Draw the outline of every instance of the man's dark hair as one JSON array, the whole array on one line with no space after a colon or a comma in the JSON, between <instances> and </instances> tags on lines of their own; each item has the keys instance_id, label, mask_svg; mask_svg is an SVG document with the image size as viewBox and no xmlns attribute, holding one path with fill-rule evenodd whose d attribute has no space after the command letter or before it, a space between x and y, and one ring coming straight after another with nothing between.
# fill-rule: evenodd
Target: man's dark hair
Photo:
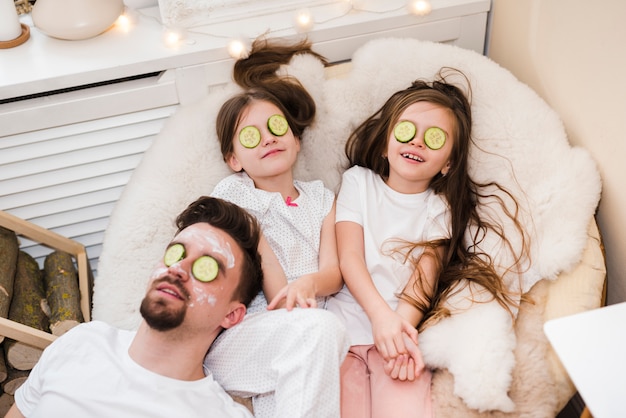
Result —
<instances>
[{"instance_id":1,"label":"man's dark hair","mask_svg":"<svg viewBox=\"0 0 626 418\"><path fill-rule=\"evenodd\" d=\"M247 306L262 289L263 275L261 265L261 257L258 251L260 236L260 227L255 218L239 206L221 199L206 196L202 196L188 206L176 219L176 225L179 232L191 225L198 223L206 223L227 233L236 242L243 252L244 257L241 269L241 278L234 297Z\"/></svg>"}]
</instances>

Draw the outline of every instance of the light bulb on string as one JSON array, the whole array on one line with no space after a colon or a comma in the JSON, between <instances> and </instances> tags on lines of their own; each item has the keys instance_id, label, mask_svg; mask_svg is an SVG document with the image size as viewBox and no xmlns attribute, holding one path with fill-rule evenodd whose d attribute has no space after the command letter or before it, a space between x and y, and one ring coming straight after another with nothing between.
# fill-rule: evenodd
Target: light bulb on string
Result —
<instances>
[{"instance_id":1,"label":"light bulb on string","mask_svg":"<svg viewBox=\"0 0 626 418\"><path fill-rule=\"evenodd\" d=\"M131 9L125 8L124 12L121 14L115 22L115 26L125 33L128 33L136 24L138 19L135 12Z\"/></svg>"},{"instance_id":2,"label":"light bulb on string","mask_svg":"<svg viewBox=\"0 0 626 418\"><path fill-rule=\"evenodd\" d=\"M177 48L182 43L186 36L185 30L178 28L166 27L163 33L163 41L167 47L172 48Z\"/></svg>"},{"instance_id":3,"label":"light bulb on string","mask_svg":"<svg viewBox=\"0 0 626 418\"><path fill-rule=\"evenodd\" d=\"M244 59L248 57L249 53L249 47L250 47L249 43L241 38L237 39L232 39L228 44L228 52L230 56L236 60L240 59Z\"/></svg>"},{"instance_id":4,"label":"light bulb on string","mask_svg":"<svg viewBox=\"0 0 626 418\"><path fill-rule=\"evenodd\" d=\"M408 8L411 13L419 16L423 16L427 15L432 11L432 7L429 0L410 0L408 6Z\"/></svg>"},{"instance_id":5,"label":"light bulb on string","mask_svg":"<svg viewBox=\"0 0 626 418\"><path fill-rule=\"evenodd\" d=\"M309 9L301 9L296 12L294 19L295 23L295 27L298 32L308 32L313 28L314 24L313 17Z\"/></svg>"}]
</instances>

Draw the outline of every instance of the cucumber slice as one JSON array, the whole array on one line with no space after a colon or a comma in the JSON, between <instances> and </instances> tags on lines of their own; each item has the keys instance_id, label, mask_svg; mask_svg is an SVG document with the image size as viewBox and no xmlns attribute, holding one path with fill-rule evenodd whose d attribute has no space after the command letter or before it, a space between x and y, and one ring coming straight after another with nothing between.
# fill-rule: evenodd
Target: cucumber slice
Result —
<instances>
[{"instance_id":1,"label":"cucumber slice","mask_svg":"<svg viewBox=\"0 0 626 418\"><path fill-rule=\"evenodd\" d=\"M184 258L185 254L185 247L181 244L175 244L166 249L163 261L166 266L169 267L176 263Z\"/></svg>"},{"instance_id":2,"label":"cucumber slice","mask_svg":"<svg viewBox=\"0 0 626 418\"><path fill-rule=\"evenodd\" d=\"M446 133L440 128L436 127L432 127L427 129L424 135L424 142L429 148L433 150L437 150L441 148L445 144L446 138Z\"/></svg>"},{"instance_id":3,"label":"cucumber slice","mask_svg":"<svg viewBox=\"0 0 626 418\"><path fill-rule=\"evenodd\" d=\"M258 128L254 126L246 126L240 131L239 136L239 140L242 145L247 148L255 148L260 143L261 139L261 134Z\"/></svg>"},{"instance_id":4,"label":"cucumber slice","mask_svg":"<svg viewBox=\"0 0 626 418\"><path fill-rule=\"evenodd\" d=\"M271 116L268 118L267 125L271 133L277 136L282 136L286 134L288 130L289 126L287 121L285 117L281 115L277 114Z\"/></svg>"},{"instance_id":5,"label":"cucumber slice","mask_svg":"<svg viewBox=\"0 0 626 418\"><path fill-rule=\"evenodd\" d=\"M405 120L400 122L395 126L394 131L394 135L397 141L402 143L406 143L410 141L415 137L417 129L414 123L407 120Z\"/></svg>"},{"instance_id":6,"label":"cucumber slice","mask_svg":"<svg viewBox=\"0 0 626 418\"><path fill-rule=\"evenodd\" d=\"M202 256L196 260L193 264L192 269L193 276L198 280L202 282L209 282L213 280L217 277L218 273L218 265L217 261L213 258L209 256Z\"/></svg>"}]
</instances>

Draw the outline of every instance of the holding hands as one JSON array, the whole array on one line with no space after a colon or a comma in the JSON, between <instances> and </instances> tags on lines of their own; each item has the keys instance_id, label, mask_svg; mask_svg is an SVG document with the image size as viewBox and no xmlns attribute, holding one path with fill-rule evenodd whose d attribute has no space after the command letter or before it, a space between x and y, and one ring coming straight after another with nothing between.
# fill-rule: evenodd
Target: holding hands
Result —
<instances>
[{"instance_id":1,"label":"holding hands","mask_svg":"<svg viewBox=\"0 0 626 418\"><path fill-rule=\"evenodd\" d=\"M408 321L396 312L387 309L371 318L374 341L376 348L385 361L384 370L393 379L412 381L420 375L425 366L418 345L417 337L418 333L414 326Z\"/></svg>"}]
</instances>

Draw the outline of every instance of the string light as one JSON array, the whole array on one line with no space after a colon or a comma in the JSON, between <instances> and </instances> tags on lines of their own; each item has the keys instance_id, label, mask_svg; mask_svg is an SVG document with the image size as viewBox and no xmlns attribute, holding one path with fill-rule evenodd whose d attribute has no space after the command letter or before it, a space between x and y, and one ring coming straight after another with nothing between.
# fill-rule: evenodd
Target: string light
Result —
<instances>
[{"instance_id":1,"label":"string light","mask_svg":"<svg viewBox=\"0 0 626 418\"><path fill-rule=\"evenodd\" d=\"M314 26L314 22L313 17L309 9L301 9L296 12L295 17L295 26L298 32L307 32L311 30Z\"/></svg>"},{"instance_id":2,"label":"string light","mask_svg":"<svg viewBox=\"0 0 626 418\"><path fill-rule=\"evenodd\" d=\"M355 12L382 14L393 12L404 8L414 15L421 16L427 15L433 10L430 0L406 0L405 5L394 6L390 9L382 10L375 10L379 7L371 8L368 0L336 0L337 4L346 5L337 15L317 22L308 8L298 9L293 16L293 28L300 33L311 31L315 24L324 24ZM185 30L176 28L166 27L164 31L163 42L170 48L180 46L186 38L187 32L217 38L228 38L228 36L208 33L204 28L208 24L200 23L189 27ZM234 59L246 58L249 53L249 45L252 40L247 37L231 40L227 47L229 55ZM134 24L133 17L125 13L118 20L118 26L127 32ZM286 31L288 27L268 29L265 34ZM195 43L194 39L185 42L189 44ZM382 5L374 2L374 6Z\"/></svg>"},{"instance_id":3,"label":"string light","mask_svg":"<svg viewBox=\"0 0 626 418\"><path fill-rule=\"evenodd\" d=\"M249 43L241 39L232 39L228 44L228 51L230 56L236 60L241 59L247 58L249 54Z\"/></svg>"},{"instance_id":4,"label":"string light","mask_svg":"<svg viewBox=\"0 0 626 418\"><path fill-rule=\"evenodd\" d=\"M137 22L137 16L135 12L128 8L125 8L124 12L121 14L115 22L114 26L125 33L128 33L135 26Z\"/></svg>"},{"instance_id":5,"label":"string light","mask_svg":"<svg viewBox=\"0 0 626 418\"><path fill-rule=\"evenodd\" d=\"M171 28L167 27L163 32L163 40L166 46L172 48L177 48L182 42L186 36L185 30L178 28Z\"/></svg>"},{"instance_id":6,"label":"string light","mask_svg":"<svg viewBox=\"0 0 626 418\"><path fill-rule=\"evenodd\" d=\"M411 0L408 6L410 12L414 14L419 16L423 16L428 14L432 11L432 7L429 0Z\"/></svg>"}]
</instances>

